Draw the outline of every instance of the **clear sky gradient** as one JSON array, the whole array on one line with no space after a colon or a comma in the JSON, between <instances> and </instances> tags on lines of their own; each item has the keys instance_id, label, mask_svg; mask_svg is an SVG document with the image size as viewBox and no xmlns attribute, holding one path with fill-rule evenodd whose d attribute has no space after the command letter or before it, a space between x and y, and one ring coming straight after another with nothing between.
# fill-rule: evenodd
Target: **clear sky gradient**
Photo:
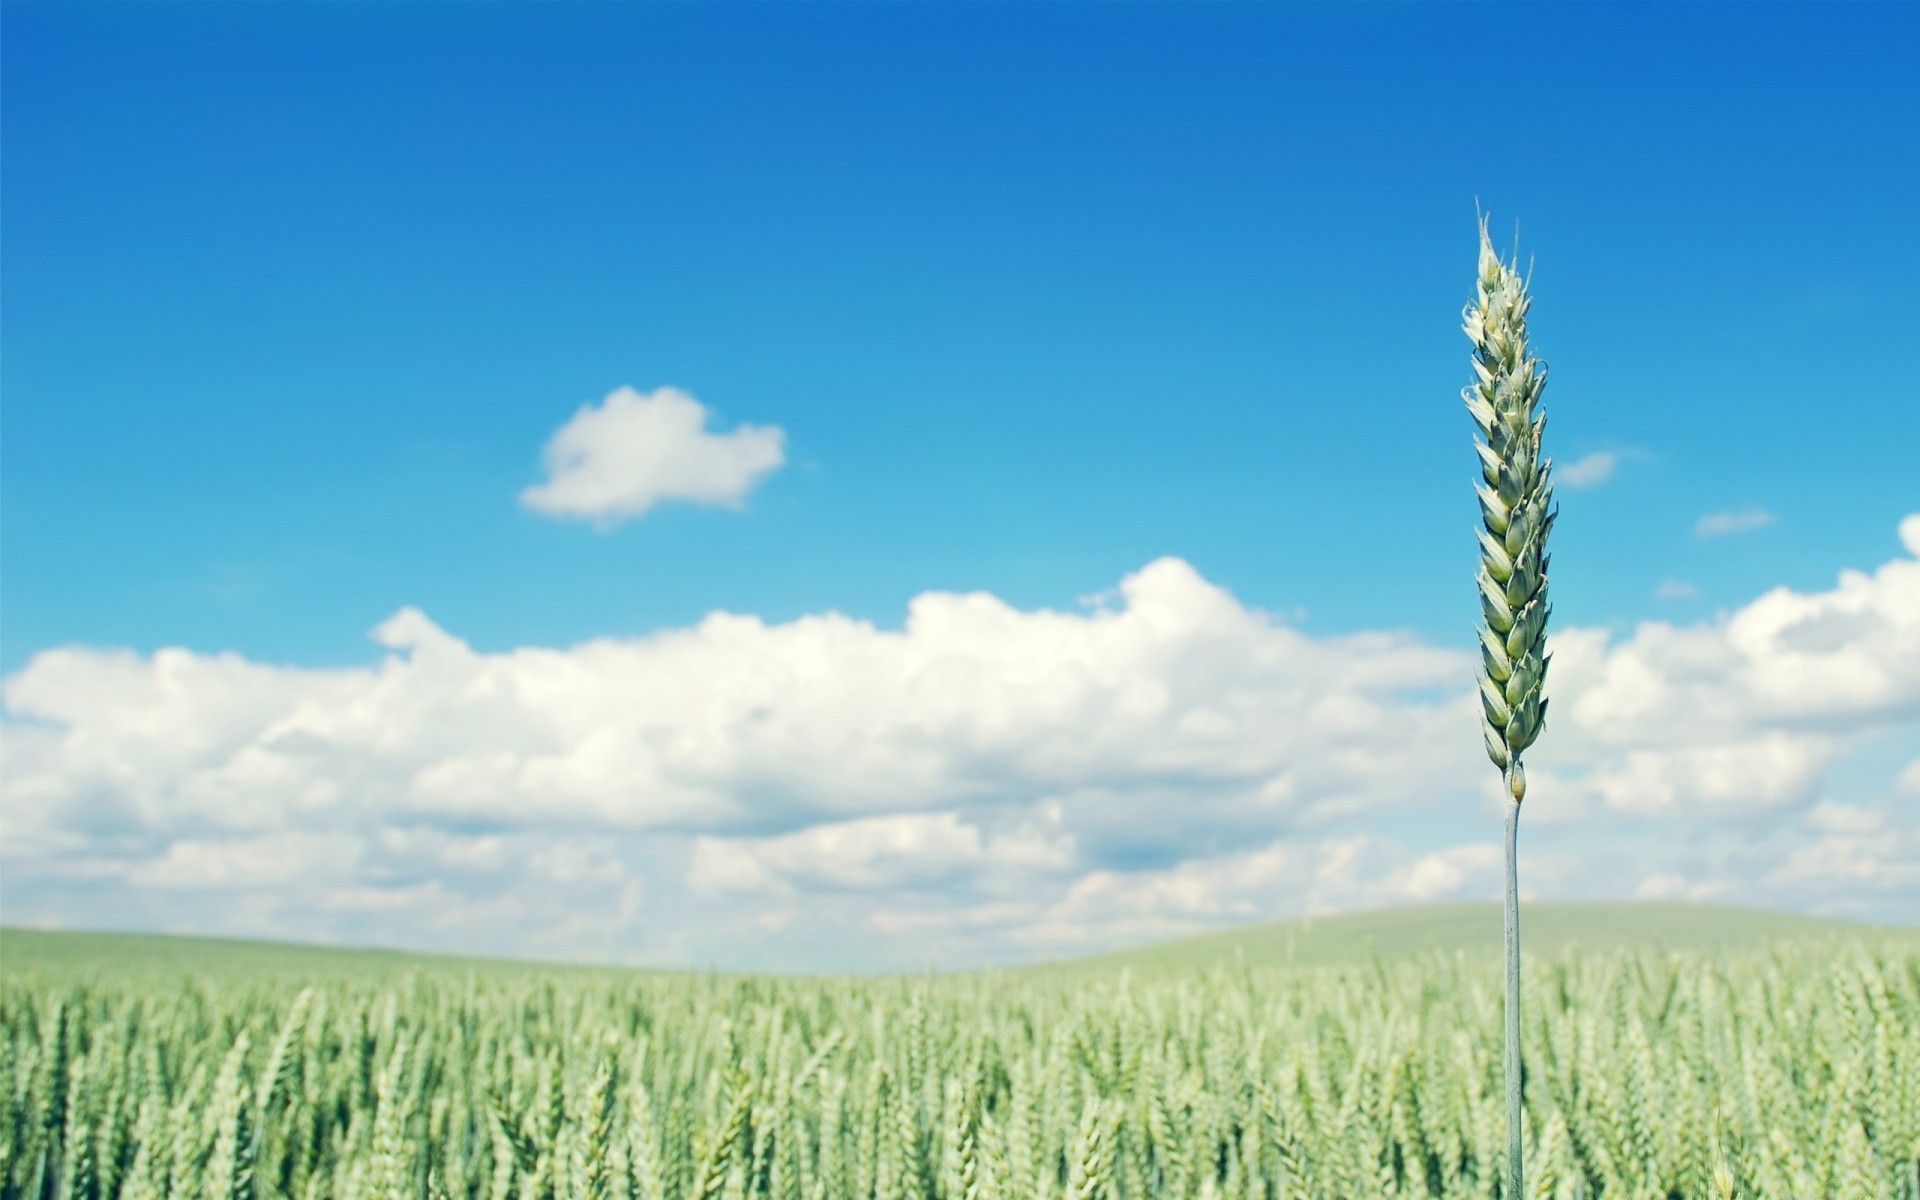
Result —
<instances>
[{"instance_id":1,"label":"clear sky gradient","mask_svg":"<svg viewBox=\"0 0 1920 1200\"><path fill-rule=\"evenodd\" d=\"M1162 854L1087 789L1211 789L1226 768L1190 747L1122 769L995 750L965 769L901 768L891 800L834 803L793 784L805 761L747 753L668 817L637 819L617 798L660 781L637 766L552 821L501 817L499 788L444 766L459 748L327 761L306 781L371 795L377 758L394 798L342 824L268 781L269 729L336 702L296 690L234 717L175 712L165 692L108 722L89 688L133 694L40 655L61 648L150 673L165 646L351 689L391 655L368 631L413 608L412 663L441 630L479 657L691 629L715 609L784 624L828 612L897 632L923 592L991 593L1017 614L1073 614L1158 559L1177 559L1194 581L1152 576L1192 616L1202 587L1311 640L1379 630L1471 667L1475 512L1461 309L1472 290L1476 202L1532 269L1534 351L1549 363L1547 447L1563 474L1552 564L1555 627L1625 638L1652 620L1706 637L1776 587L1835 597L1838 575L1912 562L1897 530L1920 506L1920 226L1919 10L1907 5L8 5L1 16L0 674L6 679L10 853L67 865L9 871L5 920L367 939L357 914L455 902L451 861L532 837L561 857L621 830L601 873L635 917L591 930L522 908L475 929L446 914L384 925L403 944L749 965L886 965L938 947L956 961L1052 953L1317 907L1489 894L1471 848L1496 835L1468 784L1444 817L1330 775L1273 799L1294 752L1279 747L1189 818L1203 833ZM1564 847L1694 844L1697 856L1615 878L1537 875L1539 895L1677 894L1920 921L1920 619L1900 624L1906 576L1821 635L1890 675L1816 715L1759 706L1693 750L1751 760L1771 745L1802 785L1758 801L1773 846L1810 821L1892 849L1871 871L1836 849L1843 888L1760 886L1786 859L1721 860L1719 824L1567 826ZM683 392L710 434L778 429L776 464L661 484L657 504L593 519L529 502L562 428L621 388ZM1263 885L1183 909L1165 897L1257 866L1269 842L1326 865L1388 827L1400 846L1346 893ZM165 863L221 861L252 847L360 862L300 893L241 872L233 886L274 914L241 929L224 894L168 885ZM1654 750L1604 726L1652 710L1592 702L1592 772ZM123 739L171 720L208 757L159 765ZM1670 798L1688 822L1739 818L1723 779ZM668 436L637 422L575 425L579 448ZM983 882L948 860L997 860L1026 845L1032 872ZM259 800L243 820L202 794L223 770ZM1684 682L1722 659L1646 650ZM634 929L716 913L676 945ZM1581 819L1632 806L1617 788L1594 784ZM805 869L868 836L862 869ZM407 838L442 838L404 868L379 857ZM636 450L604 467L623 481L660 465ZM833 641L795 654L857 676ZM590 735L544 749L588 771ZM1845 745L1778 749L1816 727ZM1160 647L1138 669L1185 680ZM957 755L932 716L911 728ZM351 830L360 848L299 841ZM879 728L848 712L833 737ZM450 716L420 737L460 739Z\"/></svg>"}]
</instances>

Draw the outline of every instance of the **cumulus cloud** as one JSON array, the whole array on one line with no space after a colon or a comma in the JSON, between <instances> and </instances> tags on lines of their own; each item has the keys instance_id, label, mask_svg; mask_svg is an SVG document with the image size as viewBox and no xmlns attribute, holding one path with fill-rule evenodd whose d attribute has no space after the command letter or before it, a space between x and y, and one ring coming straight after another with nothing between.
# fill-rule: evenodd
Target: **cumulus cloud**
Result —
<instances>
[{"instance_id":1,"label":"cumulus cloud","mask_svg":"<svg viewBox=\"0 0 1920 1200\"><path fill-rule=\"evenodd\" d=\"M872 913L870 922L879 933L1048 956L1068 955L1192 934L1278 914L1307 915L1491 894L1504 859L1496 843L1467 843L1422 855L1389 838L1365 834L1282 838L1246 850L1189 859L1168 867L1145 870L1095 868L1053 889L984 897L974 903L897 901Z\"/></svg>"},{"instance_id":2,"label":"cumulus cloud","mask_svg":"<svg viewBox=\"0 0 1920 1200\"><path fill-rule=\"evenodd\" d=\"M1749 814L1798 808L1811 802L1842 759L1873 735L1920 725L1920 562L1896 557L1871 574L1847 569L1830 590L1807 593L1776 587L1731 614L1690 626L1648 621L1617 643L1598 630L1571 629L1549 639L1554 656L1549 678L1552 737L1543 738L1530 760L1539 766L1548 808L1668 816Z\"/></svg>"},{"instance_id":3,"label":"cumulus cloud","mask_svg":"<svg viewBox=\"0 0 1920 1200\"><path fill-rule=\"evenodd\" d=\"M1769 881L1777 887L1822 893L1827 900L1856 901L1862 892L1905 892L1920 887L1920 827L1880 808L1825 802L1810 810L1803 823L1811 837L1796 847L1769 874Z\"/></svg>"},{"instance_id":4,"label":"cumulus cloud","mask_svg":"<svg viewBox=\"0 0 1920 1200\"><path fill-rule=\"evenodd\" d=\"M709 411L689 394L667 386L646 394L621 386L597 405L584 406L552 435L541 456L549 478L520 492L525 506L552 516L591 519L606 524L644 514L661 500L677 500L737 507L754 484L784 463L784 431L777 426L742 425L726 433L708 432Z\"/></svg>"},{"instance_id":5,"label":"cumulus cloud","mask_svg":"<svg viewBox=\"0 0 1920 1200\"><path fill-rule=\"evenodd\" d=\"M1705 538L1757 530L1775 523L1776 515L1763 509L1754 508L1740 511L1724 511L1707 514L1699 518L1695 527L1696 536Z\"/></svg>"},{"instance_id":6,"label":"cumulus cloud","mask_svg":"<svg viewBox=\"0 0 1920 1200\"><path fill-rule=\"evenodd\" d=\"M831 613L771 626L757 618L716 612L694 626L631 639L480 655L415 610L405 608L373 631L393 652L378 667L303 671L169 649L148 657L70 647L38 655L3 685L8 709L31 722L8 729L20 757L9 781L9 815L25 826L58 821L90 798L135 827L249 829L284 812L373 812L518 826L570 821L627 829L779 831L826 820L1089 787L1127 789L1168 782L1206 789L1251 789L1270 814L1304 816L1390 800L1394 771L1458 772L1473 759L1453 743L1468 700L1402 702L1400 693L1452 686L1471 676L1471 659L1394 633L1311 639L1244 607L1178 559L1160 559L1122 581L1124 607L1087 613L1017 610L987 593L919 595L899 632Z\"/></svg>"},{"instance_id":7,"label":"cumulus cloud","mask_svg":"<svg viewBox=\"0 0 1920 1200\"><path fill-rule=\"evenodd\" d=\"M892 815L824 823L771 839L698 837L685 881L696 893L757 892L791 894L801 891L945 891L961 877L992 871L1062 871L1074 864L1073 838L1059 827L1057 806L1049 829L1027 824L990 837L952 812Z\"/></svg>"},{"instance_id":8,"label":"cumulus cloud","mask_svg":"<svg viewBox=\"0 0 1920 1200\"><path fill-rule=\"evenodd\" d=\"M1501 848L1491 843L1469 844L1419 856L1392 840L1366 834L1276 841L1253 851L1186 861L1170 868L1143 872L1094 871L1077 880L1060 900L1016 934L1019 942L1053 948L1094 947L1194 932L1221 924L1222 918L1248 920L1276 912L1316 914L1459 897L1472 882L1490 884L1503 861Z\"/></svg>"},{"instance_id":9,"label":"cumulus cloud","mask_svg":"<svg viewBox=\"0 0 1920 1200\"><path fill-rule=\"evenodd\" d=\"M1670 866L1643 879L1637 893L1641 898L1703 900L1909 924L1915 919L1915 895L1920 892L1920 822L1910 808L1823 799L1792 817L1743 840L1721 839L1726 844L1715 853L1682 853Z\"/></svg>"},{"instance_id":10,"label":"cumulus cloud","mask_svg":"<svg viewBox=\"0 0 1920 1200\"><path fill-rule=\"evenodd\" d=\"M1078 611L1020 610L987 593L918 595L897 631L829 612L780 623L727 613L645 636L482 654L417 610L405 607L371 631L385 655L372 666L304 670L224 655L64 647L40 653L0 684L0 850L9 920L126 923L518 952L699 962L723 947L742 966L837 952L851 965L913 960L931 944L980 958L1049 952L1294 913L1495 893L1498 783L1478 744L1472 657L1398 633L1311 637L1253 608L1170 557L1126 576L1109 602ZM1549 732L1530 753L1528 888L1544 895L1709 894L1801 897L1806 905L1920 917L1920 888L1901 864L1918 836L1891 797L1920 778L1913 764L1885 794L1833 795L1839 768L1869 740L1920 733L1920 513L1900 524L1910 555L1812 592L1776 589L1708 622L1551 631ZM1713 830L1736 830L1744 858L1728 858Z\"/></svg>"},{"instance_id":11,"label":"cumulus cloud","mask_svg":"<svg viewBox=\"0 0 1920 1200\"><path fill-rule=\"evenodd\" d=\"M1618 454L1602 451L1589 454L1560 468L1556 473L1557 481L1571 488L1596 486L1610 478L1618 463Z\"/></svg>"},{"instance_id":12,"label":"cumulus cloud","mask_svg":"<svg viewBox=\"0 0 1920 1200\"><path fill-rule=\"evenodd\" d=\"M125 876L134 885L165 889L253 890L316 878L350 879L364 850L360 840L352 836L295 831L262 835L209 839L188 838L172 842L158 855L130 864Z\"/></svg>"}]
</instances>

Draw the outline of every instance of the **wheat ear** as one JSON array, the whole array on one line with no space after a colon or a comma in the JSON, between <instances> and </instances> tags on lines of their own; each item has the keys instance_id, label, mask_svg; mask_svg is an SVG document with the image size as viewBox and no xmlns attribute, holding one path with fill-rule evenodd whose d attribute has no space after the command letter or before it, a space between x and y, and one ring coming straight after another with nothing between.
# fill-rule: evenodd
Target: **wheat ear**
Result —
<instances>
[{"instance_id":1,"label":"wheat ear","mask_svg":"<svg viewBox=\"0 0 1920 1200\"><path fill-rule=\"evenodd\" d=\"M1479 587L1484 624L1481 628L1483 737L1488 756L1501 769L1507 787L1505 932L1506 974L1505 1052L1508 1147L1505 1197L1524 1196L1522 1162L1519 937L1517 877L1517 824L1526 786L1521 756L1542 731L1547 704L1542 692L1550 656L1544 652L1548 616L1546 540L1557 513L1551 510L1550 460L1540 457L1545 415L1534 412L1545 384L1545 366L1528 353L1525 319L1531 302L1524 279L1494 253L1484 216L1480 220L1476 298L1463 312L1463 328L1473 345L1472 364L1476 380L1461 393L1481 435L1475 442L1483 479L1476 485L1481 511Z\"/></svg>"}]
</instances>

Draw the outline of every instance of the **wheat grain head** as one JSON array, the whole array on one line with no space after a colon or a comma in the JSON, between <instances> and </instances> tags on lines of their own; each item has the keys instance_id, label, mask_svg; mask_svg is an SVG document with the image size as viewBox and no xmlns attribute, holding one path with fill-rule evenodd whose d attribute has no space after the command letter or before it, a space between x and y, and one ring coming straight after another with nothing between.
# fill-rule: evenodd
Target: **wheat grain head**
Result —
<instances>
[{"instance_id":1,"label":"wheat grain head","mask_svg":"<svg viewBox=\"0 0 1920 1200\"><path fill-rule=\"evenodd\" d=\"M1479 587L1484 624L1479 629L1483 668L1480 677L1484 739L1489 758L1505 773L1515 803L1524 798L1525 782L1520 759L1543 728L1547 705L1543 690L1550 655L1546 654L1548 534L1558 514L1552 508L1551 461L1540 456L1545 415L1535 412L1545 383L1546 368L1528 352L1525 318L1531 302L1525 281L1495 254L1482 216L1476 298L1463 312L1463 328L1473 344L1472 365L1477 380L1461 393L1480 435L1475 442L1483 480L1476 485L1481 511Z\"/></svg>"}]
</instances>

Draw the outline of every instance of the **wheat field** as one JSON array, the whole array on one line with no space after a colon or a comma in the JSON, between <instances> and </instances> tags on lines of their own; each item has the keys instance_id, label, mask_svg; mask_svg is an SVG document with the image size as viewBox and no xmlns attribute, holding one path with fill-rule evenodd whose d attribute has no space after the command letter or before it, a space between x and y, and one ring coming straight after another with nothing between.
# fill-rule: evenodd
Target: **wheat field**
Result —
<instances>
[{"instance_id":1,"label":"wheat field","mask_svg":"<svg viewBox=\"0 0 1920 1200\"><path fill-rule=\"evenodd\" d=\"M1497 1197L1504 1142L1498 978L1468 956L1435 953L1400 961L1307 969L1217 965L1204 970L810 979L660 973L410 970L383 977L196 976L191 984L147 974L13 972L0 979L0 1173L5 1197L395 1200L402 1197L849 1200ZM1527 1157L1532 1197L1920 1198L1920 948L1910 941L1854 939L1725 952L1571 951L1530 964L1525 1001Z\"/></svg>"}]
</instances>

